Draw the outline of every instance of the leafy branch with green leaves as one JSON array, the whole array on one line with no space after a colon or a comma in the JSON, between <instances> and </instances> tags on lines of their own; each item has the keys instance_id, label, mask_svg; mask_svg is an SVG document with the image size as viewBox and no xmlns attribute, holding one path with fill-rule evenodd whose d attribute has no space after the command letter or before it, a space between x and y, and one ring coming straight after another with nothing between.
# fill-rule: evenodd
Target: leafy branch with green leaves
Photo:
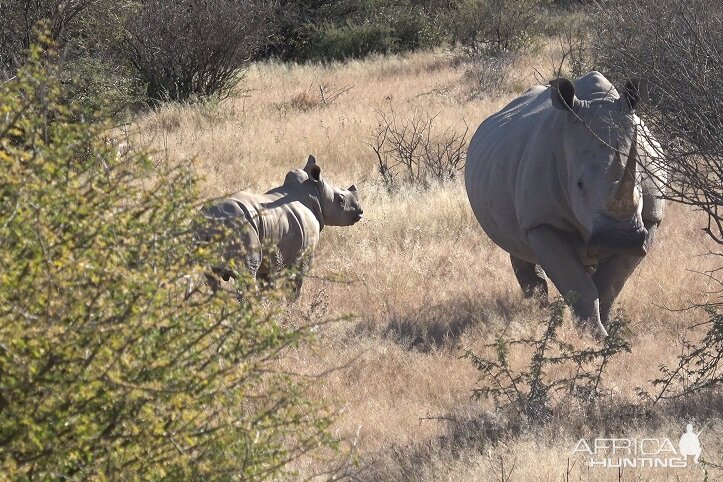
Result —
<instances>
[{"instance_id":1,"label":"leafy branch with green leaves","mask_svg":"<svg viewBox=\"0 0 723 482\"><path fill-rule=\"evenodd\" d=\"M189 167L154 164L147 155L121 154L107 140L108 124L84 122L84 114L65 104L51 49L32 46L29 59L12 80L0 85L0 296L0 480L116 480L120 478L154 480L198 480L263 479L290 472L290 463L320 449L338 446L329 431L335 412L309 400L304 380L281 369L280 362L288 349L310 341L312 326L281 324L277 306L284 293L280 290L255 294L250 276L240 276L233 289L214 293L203 284L188 284L221 260L221 243L196 243L193 226L198 220L198 181ZM237 303L235 290L245 291L244 303Z\"/></svg>"}]
</instances>

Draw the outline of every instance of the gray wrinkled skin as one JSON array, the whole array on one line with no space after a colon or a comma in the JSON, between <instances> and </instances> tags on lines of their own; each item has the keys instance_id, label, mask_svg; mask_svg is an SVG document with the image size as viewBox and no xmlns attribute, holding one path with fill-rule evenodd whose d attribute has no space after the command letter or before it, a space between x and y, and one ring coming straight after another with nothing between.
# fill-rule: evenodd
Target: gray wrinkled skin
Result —
<instances>
[{"instance_id":1,"label":"gray wrinkled skin","mask_svg":"<svg viewBox=\"0 0 723 482\"><path fill-rule=\"evenodd\" d=\"M350 226L361 220L363 213L355 186L345 190L331 186L321 176L321 170L313 156L309 156L306 167L288 172L284 184L263 194L256 194L240 191L217 201L201 210L208 222L201 236L207 240L222 231L220 227L225 226L231 234L223 239L225 260L236 260L236 266L244 265L255 278L267 279L276 271L286 268L298 269L296 280L296 296L300 292L304 273L309 269L322 229L326 226ZM213 272L225 280L235 276L229 265L213 267ZM218 280L209 274L208 280L214 290L218 288Z\"/></svg>"},{"instance_id":2,"label":"gray wrinkled skin","mask_svg":"<svg viewBox=\"0 0 723 482\"><path fill-rule=\"evenodd\" d=\"M646 253L663 216L663 202L660 198L662 174L651 166L660 164L660 149L634 111L635 99L621 95L599 72L591 72L565 88L536 86L484 121L471 140L465 170L466 189L474 214L489 237L510 254L514 272L526 296L539 295L546 298L548 276L563 295L572 294L574 312L583 323L591 325L596 336L607 336L604 324L609 321L612 306L627 279Z\"/></svg>"}]
</instances>

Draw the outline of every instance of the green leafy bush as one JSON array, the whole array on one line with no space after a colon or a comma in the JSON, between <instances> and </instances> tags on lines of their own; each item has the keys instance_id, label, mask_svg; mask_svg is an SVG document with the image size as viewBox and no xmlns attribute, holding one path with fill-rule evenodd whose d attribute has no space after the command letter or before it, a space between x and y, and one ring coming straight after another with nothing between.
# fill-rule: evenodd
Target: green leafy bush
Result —
<instances>
[{"instance_id":1,"label":"green leafy bush","mask_svg":"<svg viewBox=\"0 0 723 482\"><path fill-rule=\"evenodd\" d=\"M524 51L532 48L539 33L539 11L544 0L464 0L458 7L450 19L451 26L455 39L474 55L485 54L497 56L507 53Z\"/></svg>"},{"instance_id":2,"label":"green leafy bush","mask_svg":"<svg viewBox=\"0 0 723 482\"><path fill-rule=\"evenodd\" d=\"M450 5L404 0L375 0L330 2L325 0L311 2L292 0L282 2L278 33L268 52L285 59L304 60L340 60L363 57L375 53L383 54L410 51L441 44L444 40L438 20L450 11Z\"/></svg>"},{"instance_id":3,"label":"green leafy bush","mask_svg":"<svg viewBox=\"0 0 723 482\"><path fill-rule=\"evenodd\" d=\"M364 57L372 53L379 53L383 54L397 51L397 40L393 35L393 29L389 26L365 22L361 24L350 24L339 26L332 24L326 24L313 30L306 56L310 59L333 60L343 60Z\"/></svg>"},{"instance_id":4,"label":"green leafy bush","mask_svg":"<svg viewBox=\"0 0 723 482\"><path fill-rule=\"evenodd\" d=\"M320 446L334 445L326 430L332 421L326 411L304 400L304 386L277 368L285 348L305 341L308 331L280 324L273 310L249 289L251 279L238 279L234 288L246 291L245 303L237 303L234 290L212 293L204 284L190 282L202 277L203 270L221 259L216 246L194 243L196 180L189 168L155 165L144 156L121 156L106 139L107 126L82 123L83 116L62 104L63 94L53 68L44 62L53 56L32 46L32 59L18 71L16 79L0 85L0 314L0 480L198 480L263 479L286 471L288 462ZM272 299L280 293L263 293Z\"/></svg>"}]
</instances>

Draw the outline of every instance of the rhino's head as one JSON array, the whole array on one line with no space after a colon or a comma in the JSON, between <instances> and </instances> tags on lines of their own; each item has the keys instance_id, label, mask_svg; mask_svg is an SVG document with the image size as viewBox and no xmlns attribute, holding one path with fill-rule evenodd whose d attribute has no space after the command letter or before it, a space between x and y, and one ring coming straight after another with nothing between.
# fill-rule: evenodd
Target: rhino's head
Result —
<instances>
[{"instance_id":1,"label":"rhino's head","mask_svg":"<svg viewBox=\"0 0 723 482\"><path fill-rule=\"evenodd\" d=\"M566 166L560 173L560 181L567 194L568 201L586 244L588 256L596 257L619 253L644 255L647 232L641 220L642 198L637 174L638 154L638 130L639 120L633 111L640 98L639 82L630 80L626 83L623 97L618 97L614 89L602 98L591 100L581 100L576 97L574 84L566 79L558 79L550 83L553 106L566 112L559 116L562 123L556 151Z\"/></svg>"},{"instance_id":2,"label":"rhino's head","mask_svg":"<svg viewBox=\"0 0 723 482\"><path fill-rule=\"evenodd\" d=\"M347 226L352 225L361 220L363 216L363 210L359 200L356 186L352 185L347 189L342 189L332 186L321 177L321 169L314 157L310 155L306 165L303 170L308 178L302 182L313 187L311 193L319 193L316 197L323 220L323 224L333 226Z\"/></svg>"}]
</instances>

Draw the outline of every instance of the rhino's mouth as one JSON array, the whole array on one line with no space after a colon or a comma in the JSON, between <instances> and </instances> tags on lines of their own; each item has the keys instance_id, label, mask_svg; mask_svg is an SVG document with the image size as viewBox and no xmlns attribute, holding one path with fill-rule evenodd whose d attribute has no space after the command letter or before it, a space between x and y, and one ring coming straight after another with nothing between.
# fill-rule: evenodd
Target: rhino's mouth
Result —
<instances>
[{"instance_id":1,"label":"rhino's mouth","mask_svg":"<svg viewBox=\"0 0 723 482\"><path fill-rule=\"evenodd\" d=\"M647 242L648 232L646 228L636 222L623 223L615 222L610 223L606 222L597 226L586 244L588 257L596 257L617 254L628 254L638 256L645 256L647 252Z\"/></svg>"}]
</instances>

